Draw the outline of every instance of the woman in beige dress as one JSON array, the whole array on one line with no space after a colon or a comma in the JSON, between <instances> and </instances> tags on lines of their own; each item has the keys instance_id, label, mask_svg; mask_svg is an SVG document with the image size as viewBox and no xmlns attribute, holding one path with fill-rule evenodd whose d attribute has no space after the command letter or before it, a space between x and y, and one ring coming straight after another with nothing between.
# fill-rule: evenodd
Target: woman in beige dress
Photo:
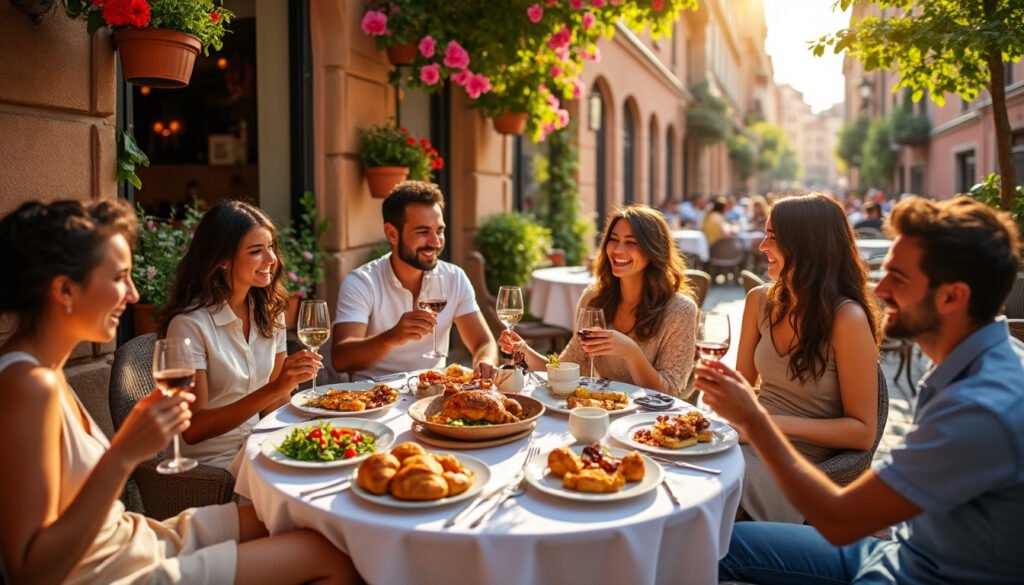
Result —
<instances>
[{"instance_id":1,"label":"woman in beige dress","mask_svg":"<svg viewBox=\"0 0 1024 585\"><path fill-rule=\"evenodd\" d=\"M820 193L782 199L772 206L761 251L765 254L772 283L751 290L746 297L737 356L737 370L755 387L759 400L793 444L809 461L818 463L845 449L867 450L872 447L877 431L877 399L878 335L877 310L867 286L866 268L859 257L853 234L841 207L831 198ZM799 523L804 520L783 495L752 448L743 445L746 467L741 508L753 520Z\"/></svg>"},{"instance_id":2,"label":"woman in beige dress","mask_svg":"<svg viewBox=\"0 0 1024 585\"><path fill-rule=\"evenodd\" d=\"M63 366L81 342L108 343L113 340L121 314L139 298L131 278L131 248L136 223L130 206L118 200L96 202L61 201L47 204L27 203L0 220L0 244L5 252L0 259L0 313L12 318L13 331L0 348L0 388L4 394L0 414L0 439L5 447L0 497L0 570L8 583L118 583L347 583L357 579L350 559L317 533L302 529L270 537L252 509L231 504L190 509L162 522L126 511L118 498L132 470L165 447L173 435L189 428L191 393L167 396L156 390L137 404L110 441L83 407L65 379Z\"/></svg>"},{"instance_id":3,"label":"woman in beige dress","mask_svg":"<svg viewBox=\"0 0 1024 585\"><path fill-rule=\"evenodd\" d=\"M677 249L666 221L660 212L648 206L636 204L625 207L610 214L601 241L600 252L594 262L595 283L584 291L578 305L603 309L608 328L591 334L585 342L575 333L561 355L563 361L587 364L590 357L594 358L595 374L602 378L633 384L684 398L695 354L695 331L698 308L693 299L694 292L685 274L685 263ZM522 350L530 369L543 370L548 359L526 345L517 334L505 331L501 334L500 345L506 351Z\"/></svg>"}]
</instances>

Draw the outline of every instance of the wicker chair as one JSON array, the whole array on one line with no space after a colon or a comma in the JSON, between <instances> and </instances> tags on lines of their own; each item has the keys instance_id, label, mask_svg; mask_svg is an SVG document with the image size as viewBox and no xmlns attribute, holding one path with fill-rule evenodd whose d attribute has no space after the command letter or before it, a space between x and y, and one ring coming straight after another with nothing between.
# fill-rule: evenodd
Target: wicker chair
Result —
<instances>
[{"instance_id":1,"label":"wicker chair","mask_svg":"<svg viewBox=\"0 0 1024 585\"><path fill-rule=\"evenodd\" d=\"M463 267L474 289L476 300L487 323L496 339L505 328L498 317L496 307L496 299L489 291L486 284L485 269L485 259L479 252L473 251L469 255ZM536 347L537 342L550 342L550 351L560 352L571 337L572 333L561 327L545 324L538 321L519 322L515 330L531 347Z\"/></svg>"},{"instance_id":2,"label":"wicker chair","mask_svg":"<svg viewBox=\"0 0 1024 585\"><path fill-rule=\"evenodd\" d=\"M189 507L226 503L232 501L235 480L225 469L201 464L194 469L183 473L166 475L156 472L156 466L165 454L162 453L153 459L142 464L133 472L132 477L141 498L144 513L153 518L162 519L170 517ZM120 427L137 401L148 395L154 387L151 371L155 334L147 334L133 339L116 349L111 370L109 401L110 410L115 431Z\"/></svg>"},{"instance_id":3,"label":"wicker chair","mask_svg":"<svg viewBox=\"0 0 1024 585\"><path fill-rule=\"evenodd\" d=\"M740 281L745 291L748 292L753 289L766 283L766 281L756 274L747 270L743 270L740 274Z\"/></svg>"},{"instance_id":4,"label":"wicker chair","mask_svg":"<svg viewBox=\"0 0 1024 585\"><path fill-rule=\"evenodd\" d=\"M847 485L857 478L870 466L875 452L883 435L888 417L889 399L887 385L881 367L877 370L878 386L878 399L877 426L876 435L872 447L868 450L845 450L818 464L818 468L825 472L837 485Z\"/></svg>"},{"instance_id":5,"label":"wicker chair","mask_svg":"<svg viewBox=\"0 0 1024 585\"><path fill-rule=\"evenodd\" d=\"M718 239L710 248L708 261L704 264L704 269L710 274L713 280L717 274L730 275L737 279L745 264L747 253L742 240L735 237L728 236Z\"/></svg>"},{"instance_id":6,"label":"wicker chair","mask_svg":"<svg viewBox=\"0 0 1024 585\"><path fill-rule=\"evenodd\" d=\"M1005 315L1010 319L1024 319L1024 273L1018 272L1013 286L1005 302Z\"/></svg>"},{"instance_id":7,"label":"wicker chair","mask_svg":"<svg viewBox=\"0 0 1024 585\"><path fill-rule=\"evenodd\" d=\"M1007 323L1011 337L1012 336L1024 343L1024 319L1007 319Z\"/></svg>"},{"instance_id":8,"label":"wicker chair","mask_svg":"<svg viewBox=\"0 0 1024 585\"><path fill-rule=\"evenodd\" d=\"M712 281L711 276L704 271L692 269L686 269L685 274L693 286L696 293L696 302L699 308L701 308L705 300Z\"/></svg>"}]
</instances>

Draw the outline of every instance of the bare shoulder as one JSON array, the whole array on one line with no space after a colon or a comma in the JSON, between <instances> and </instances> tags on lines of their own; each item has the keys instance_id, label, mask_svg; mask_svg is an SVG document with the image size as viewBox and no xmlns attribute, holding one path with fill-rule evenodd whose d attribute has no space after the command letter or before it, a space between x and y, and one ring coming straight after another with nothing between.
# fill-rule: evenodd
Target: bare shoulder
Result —
<instances>
[{"instance_id":1,"label":"bare shoulder","mask_svg":"<svg viewBox=\"0 0 1024 585\"><path fill-rule=\"evenodd\" d=\"M58 376L53 370L26 362L9 365L0 375L0 387L4 388L4 408L0 409L0 427L6 432L27 421L36 424L42 419L42 415L58 398L59 387Z\"/></svg>"},{"instance_id":2,"label":"bare shoulder","mask_svg":"<svg viewBox=\"0 0 1024 585\"><path fill-rule=\"evenodd\" d=\"M867 315L863 307L858 302L845 302L838 307L835 314L833 328L843 330L850 330L847 328L867 327L869 322Z\"/></svg>"}]
</instances>

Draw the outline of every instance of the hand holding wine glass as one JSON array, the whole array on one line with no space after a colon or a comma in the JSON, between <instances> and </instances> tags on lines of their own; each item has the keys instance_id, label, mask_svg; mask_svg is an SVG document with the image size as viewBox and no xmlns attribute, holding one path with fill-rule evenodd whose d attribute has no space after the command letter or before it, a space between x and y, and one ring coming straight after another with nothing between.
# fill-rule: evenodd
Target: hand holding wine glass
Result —
<instances>
[{"instance_id":1,"label":"hand holding wine glass","mask_svg":"<svg viewBox=\"0 0 1024 585\"><path fill-rule=\"evenodd\" d=\"M329 315L326 300L304 300L300 306L297 325L297 337L312 352L318 355L320 346L328 340L330 334L329 327ZM315 373L312 382L312 390L316 391L316 376Z\"/></svg>"},{"instance_id":2,"label":"hand holding wine glass","mask_svg":"<svg viewBox=\"0 0 1024 585\"><path fill-rule=\"evenodd\" d=\"M577 315L577 334L581 342L586 342L594 332L606 329L606 324L603 309L592 307L581 307ZM594 383L594 357L588 353L589 357L589 376L581 383L586 386Z\"/></svg>"},{"instance_id":3,"label":"hand holding wine glass","mask_svg":"<svg viewBox=\"0 0 1024 585\"><path fill-rule=\"evenodd\" d=\"M195 369L189 340L180 338L169 338L156 341L154 349L152 369L154 381L164 395L172 395L192 387L195 381ZM174 455L173 459L163 461L157 467L158 472L166 474L180 473L195 468L199 463L194 459L180 457L180 436L175 434L173 441Z\"/></svg>"},{"instance_id":4,"label":"hand holding wine glass","mask_svg":"<svg viewBox=\"0 0 1024 585\"><path fill-rule=\"evenodd\" d=\"M498 292L496 307L499 319L505 326L507 331L512 331L515 325L522 319L524 311L524 307L522 291L520 287L512 286L501 286Z\"/></svg>"},{"instance_id":5,"label":"hand holding wine glass","mask_svg":"<svg viewBox=\"0 0 1024 585\"><path fill-rule=\"evenodd\" d=\"M429 312L436 317L447 306L447 294L444 276L434 272L425 272L417 304L419 309ZM437 333L435 324L433 331L433 351L423 354L424 357L437 359L447 357L447 352L441 352L437 346Z\"/></svg>"},{"instance_id":6,"label":"hand holding wine glass","mask_svg":"<svg viewBox=\"0 0 1024 585\"><path fill-rule=\"evenodd\" d=\"M731 341L730 323L728 314L709 312L700 312L696 338L696 346L701 360L718 361L726 355L729 349Z\"/></svg>"}]
</instances>

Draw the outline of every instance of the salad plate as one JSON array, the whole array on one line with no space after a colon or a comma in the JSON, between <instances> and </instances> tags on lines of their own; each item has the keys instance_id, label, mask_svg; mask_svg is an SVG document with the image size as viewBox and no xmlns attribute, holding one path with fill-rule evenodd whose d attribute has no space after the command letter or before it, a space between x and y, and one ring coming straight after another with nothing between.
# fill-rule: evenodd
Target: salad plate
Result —
<instances>
[{"instance_id":1,"label":"salad plate","mask_svg":"<svg viewBox=\"0 0 1024 585\"><path fill-rule=\"evenodd\" d=\"M292 467L317 469L347 466L361 462L375 452L387 452L395 440L395 434L388 426L373 420L354 418L336 418L317 421L309 421L293 424L273 432L264 439L259 449L263 456L278 463ZM332 461L310 460L300 460L284 454L278 449L295 430L300 429L307 432L328 425L335 429L349 429L374 438L374 446L373 450L348 459L337 459Z\"/></svg>"}]
</instances>

